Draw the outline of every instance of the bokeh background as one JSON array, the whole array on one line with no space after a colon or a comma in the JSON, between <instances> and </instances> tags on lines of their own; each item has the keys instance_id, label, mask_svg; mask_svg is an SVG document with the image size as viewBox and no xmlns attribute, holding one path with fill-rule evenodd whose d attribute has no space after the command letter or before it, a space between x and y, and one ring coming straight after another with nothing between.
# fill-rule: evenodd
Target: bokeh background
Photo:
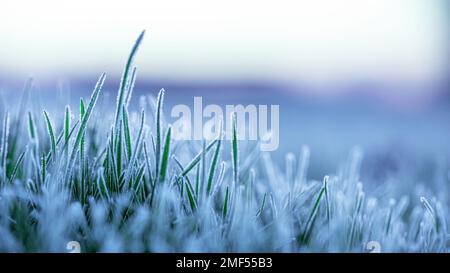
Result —
<instances>
[{"instance_id":1,"label":"bokeh background","mask_svg":"<svg viewBox=\"0 0 450 273\"><path fill-rule=\"evenodd\" d=\"M395 173L408 173L417 180L431 179L436 165L448 167L447 158L450 153L450 3L444 0L388 0L244 1L136 1L79 0L75 1L42 0L38 1L2 0L0 11L0 90L6 94L18 94L29 75L35 78L35 92L49 99L62 92L71 100L90 94L96 79L102 71L109 73L105 89L113 95L117 90L122 69L131 46L141 30L146 28L147 34L136 60L138 71L135 95L157 92L161 87L166 89L166 115L172 104L184 103L192 106L194 94L203 96L204 103L227 104L280 104L280 149L272 155L281 162L287 152L299 153L302 145L309 145L311 152L311 177L319 179L322 175L335 171L355 145L364 149L363 176L369 180L386 180Z\"/></svg>"}]
</instances>

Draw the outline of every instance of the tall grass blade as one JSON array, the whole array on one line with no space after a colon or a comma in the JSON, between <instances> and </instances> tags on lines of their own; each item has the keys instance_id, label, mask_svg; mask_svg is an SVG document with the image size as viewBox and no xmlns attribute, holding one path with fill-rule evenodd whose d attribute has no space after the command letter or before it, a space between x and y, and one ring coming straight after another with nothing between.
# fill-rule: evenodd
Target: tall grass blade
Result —
<instances>
[{"instance_id":1,"label":"tall grass blade","mask_svg":"<svg viewBox=\"0 0 450 273\"><path fill-rule=\"evenodd\" d=\"M15 154L18 138L20 135L20 130L22 125L22 121L27 103L30 95L30 92L33 86L33 78L30 77L26 82L23 89L22 95L18 109L17 115L16 117L15 126L13 129L13 135L11 141L11 156L13 157Z\"/></svg>"},{"instance_id":2,"label":"tall grass blade","mask_svg":"<svg viewBox=\"0 0 450 273\"><path fill-rule=\"evenodd\" d=\"M227 185L226 189L224 201L223 206L222 212L222 216L225 218L227 215L228 211L229 195L229 188Z\"/></svg>"},{"instance_id":3,"label":"tall grass blade","mask_svg":"<svg viewBox=\"0 0 450 273\"><path fill-rule=\"evenodd\" d=\"M135 42L128 57L122 76L119 89L117 100L116 112L115 117L115 128L118 126L119 120L121 117L122 105L124 104L124 100L126 95L127 87L129 79L129 72L133 62L135 56L144 37L145 31L146 30L143 30Z\"/></svg>"},{"instance_id":4,"label":"tall grass blade","mask_svg":"<svg viewBox=\"0 0 450 273\"><path fill-rule=\"evenodd\" d=\"M157 179L159 182L160 161L161 159L161 136L162 126L161 122L162 116L162 111L164 96L164 89L161 89L159 93L158 93L156 109L155 123L156 127L156 131L155 150L155 165L156 169Z\"/></svg>"},{"instance_id":5,"label":"tall grass blade","mask_svg":"<svg viewBox=\"0 0 450 273\"><path fill-rule=\"evenodd\" d=\"M188 198L189 203L192 211L195 212L197 208L196 198L194 196L192 186L187 180L186 183L186 191Z\"/></svg>"},{"instance_id":6,"label":"tall grass blade","mask_svg":"<svg viewBox=\"0 0 450 273\"><path fill-rule=\"evenodd\" d=\"M66 162L68 161L69 143L70 125L70 107L68 106L67 105L65 110L64 129L64 134L65 144L64 153Z\"/></svg>"},{"instance_id":7,"label":"tall grass blade","mask_svg":"<svg viewBox=\"0 0 450 273\"><path fill-rule=\"evenodd\" d=\"M168 161L170 152L171 132L171 126L169 126L167 130L166 135L163 153L162 156L161 165L160 178L160 182L164 182L166 178L167 169L168 165Z\"/></svg>"},{"instance_id":8,"label":"tall grass blade","mask_svg":"<svg viewBox=\"0 0 450 273\"><path fill-rule=\"evenodd\" d=\"M136 139L134 149L133 147L132 157L131 157L129 162L125 179L126 182L130 182L130 180L131 174L134 168L133 168L137 157L139 153L139 148L141 143L144 125L145 119L145 114L144 110L142 110L141 115L140 125L138 134Z\"/></svg>"},{"instance_id":9,"label":"tall grass blade","mask_svg":"<svg viewBox=\"0 0 450 273\"><path fill-rule=\"evenodd\" d=\"M89 119L97 101L100 92L105 80L106 74L102 73L98 80L93 92L88 106L85 113L82 118L79 130L78 130L72 150L70 154L69 162L66 169L65 178L67 179L68 174L75 158L76 156L77 150L84 135Z\"/></svg>"},{"instance_id":10,"label":"tall grass blade","mask_svg":"<svg viewBox=\"0 0 450 273\"><path fill-rule=\"evenodd\" d=\"M316 217L318 208L323 196L324 196L326 189L326 183L324 183L324 184L321 188L312 208L305 226L305 230L301 237L301 241L305 242L309 239L312 229L315 218Z\"/></svg>"},{"instance_id":11,"label":"tall grass blade","mask_svg":"<svg viewBox=\"0 0 450 273\"><path fill-rule=\"evenodd\" d=\"M123 125L125 141L126 150L128 158L130 158L132 153L131 132L130 134L130 132L128 116L128 112L125 106L123 106L123 111L122 109L123 117Z\"/></svg>"},{"instance_id":12,"label":"tall grass blade","mask_svg":"<svg viewBox=\"0 0 450 273\"><path fill-rule=\"evenodd\" d=\"M80 98L80 116L79 120L82 120L84 116L86 111L85 108L85 103L83 99L84 98ZM82 138L80 144L80 158L82 161L84 154L84 150L85 136L85 132L82 136Z\"/></svg>"},{"instance_id":13,"label":"tall grass blade","mask_svg":"<svg viewBox=\"0 0 450 273\"><path fill-rule=\"evenodd\" d=\"M37 136L35 123L31 112L28 112L28 129L30 140L34 142L37 142Z\"/></svg>"},{"instance_id":14,"label":"tall grass blade","mask_svg":"<svg viewBox=\"0 0 450 273\"><path fill-rule=\"evenodd\" d=\"M232 154L233 174L233 178L235 183L238 184L239 176L239 155L237 139L237 116L235 112L232 115Z\"/></svg>"},{"instance_id":15,"label":"tall grass blade","mask_svg":"<svg viewBox=\"0 0 450 273\"><path fill-rule=\"evenodd\" d=\"M7 168L6 170L7 162L8 147L9 129L9 113L5 112L2 129L2 134L0 151L1 159L1 165L3 177L2 181L6 181L6 176Z\"/></svg>"},{"instance_id":16,"label":"tall grass blade","mask_svg":"<svg viewBox=\"0 0 450 273\"><path fill-rule=\"evenodd\" d=\"M8 181L13 182L16 176L20 166L22 163L24 159L25 155L27 151L25 150L20 154L18 158L11 174Z\"/></svg>"},{"instance_id":17,"label":"tall grass blade","mask_svg":"<svg viewBox=\"0 0 450 273\"><path fill-rule=\"evenodd\" d=\"M129 84L127 92L127 95L125 101L125 107L128 109L132 96L136 79L137 72L137 68L135 67L134 66L132 73Z\"/></svg>"},{"instance_id":18,"label":"tall grass blade","mask_svg":"<svg viewBox=\"0 0 450 273\"><path fill-rule=\"evenodd\" d=\"M211 162L207 183L207 194L210 194L212 188L212 184L214 177L216 169L217 164L219 160L221 149L221 144L223 132L222 129L222 122L220 122L219 129L219 136L214 153Z\"/></svg>"}]
</instances>

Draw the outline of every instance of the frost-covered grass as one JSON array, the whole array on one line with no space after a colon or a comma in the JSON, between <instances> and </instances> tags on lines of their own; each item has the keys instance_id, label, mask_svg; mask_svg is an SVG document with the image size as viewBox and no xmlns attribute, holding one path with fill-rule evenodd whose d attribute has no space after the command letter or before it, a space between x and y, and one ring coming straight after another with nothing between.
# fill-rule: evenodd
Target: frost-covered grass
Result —
<instances>
[{"instance_id":1,"label":"frost-covered grass","mask_svg":"<svg viewBox=\"0 0 450 273\"><path fill-rule=\"evenodd\" d=\"M433 197L433 190L425 191L429 196L417 196L417 186L412 186L406 194L387 198L381 193L390 191L387 183L373 193L366 193L358 175L362 157L359 150L354 150L346 163L334 174L324 177L323 181L308 181L309 150L304 146L298 156L289 153L284 164L275 164L268 153L260 153L257 146L236 140L234 125L232 141L226 141L221 134L212 142L175 141L171 139L171 128L165 121L163 115L164 90L160 91L155 99L151 94L138 99L142 111L134 112L129 109L136 72L132 62L143 37L143 33L138 39L128 59L118 91L116 109L101 101L105 74L101 75L89 100L81 99L78 107L58 105L62 112L41 110L39 104L29 99L32 82L27 82L20 105L10 105L11 114L5 111L1 128L0 157L0 252L65 252L69 241L79 241L82 252L280 252L365 252L378 243L383 252L448 252L446 215L450 211L445 199Z\"/></svg>"}]
</instances>

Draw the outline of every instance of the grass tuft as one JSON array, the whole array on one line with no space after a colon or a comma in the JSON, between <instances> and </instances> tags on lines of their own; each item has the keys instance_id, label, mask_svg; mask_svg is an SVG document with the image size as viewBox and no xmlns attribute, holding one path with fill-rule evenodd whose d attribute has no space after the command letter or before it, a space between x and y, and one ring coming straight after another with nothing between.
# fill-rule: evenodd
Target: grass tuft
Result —
<instances>
[{"instance_id":1,"label":"grass tuft","mask_svg":"<svg viewBox=\"0 0 450 273\"><path fill-rule=\"evenodd\" d=\"M239 140L237 115L233 112L230 140L224 137L222 121L218 125L218 136L210 142L203 141L200 149L197 142L172 139L172 128L164 122L163 106L165 91L161 89L149 114L144 103L140 112L130 107L136 74L133 60L144 36L144 31L136 41L127 60L118 91L116 108L102 103L101 115L94 114L106 76L101 74L87 103L81 98L79 102L79 117L71 116L72 105L66 105L64 113L50 115L35 105L28 110L29 93L33 81L27 81L17 115L3 114L0 136L0 252L65 252L68 241L78 241L85 252L359 252L367 250L368 242L377 241L384 252L449 252L447 225L450 207L442 178L426 185L412 186L399 183L380 183L375 191L363 191L364 175L360 174L362 154L358 149L347 161L341 163L339 171L325 176L321 182L308 177L310 150L304 145L299 156L289 153L280 162L275 159L284 157L253 150L255 144ZM63 109L64 105L49 105L47 109ZM448 169L441 166L438 173L447 173ZM149 121L144 118L149 115L155 118ZM416 196L424 193L428 198Z\"/></svg>"}]
</instances>

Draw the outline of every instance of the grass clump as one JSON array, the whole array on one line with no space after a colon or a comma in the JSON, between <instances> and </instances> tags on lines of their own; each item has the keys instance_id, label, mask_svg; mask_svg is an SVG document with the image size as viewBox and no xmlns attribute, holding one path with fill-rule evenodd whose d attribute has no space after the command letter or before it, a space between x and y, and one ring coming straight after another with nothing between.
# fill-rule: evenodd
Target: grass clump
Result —
<instances>
[{"instance_id":1,"label":"grass clump","mask_svg":"<svg viewBox=\"0 0 450 273\"><path fill-rule=\"evenodd\" d=\"M255 251L296 252L365 252L367 243L375 241L380 243L381 251L398 252L445 252L449 251L447 227L448 204L443 199L419 197L413 190L407 195L395 195L393 201L379 193L368 194L364 191L358 175L361 157L361 153L355 153L337 174L326 176L323 181L308 180L309 149L305 146L298 158L293 154L288 154L285 173L266 153L246 164L245 143L238 141L236 114L233 118L231 141L226 145L221 123L218 137L199 148L194 142L172 140L172 127L164 122L163 114L164 90L159 91L153 113L144 105L139 114L129 109L136 75L133 60L144 37L143 31L132 49L126 64L119 87L115 112L99 103L106 75L101 73L87 105L82 97L78 107L66 106L63 114L54 116L43 110L43 116L29 107L28 94L32 84L31 80L27 82L18 116L10 120L8 111L3 114L0 149L0 252L64 252L69 241L79 241L83 252L251 252ZM230 148L230 160L222 155L225 148ZM29 136L20 133L27 126ZM79 113L72 116L71 109L78 109ZM154 120L145 117L153 114Z\"/></svg>"}]
</instances>

